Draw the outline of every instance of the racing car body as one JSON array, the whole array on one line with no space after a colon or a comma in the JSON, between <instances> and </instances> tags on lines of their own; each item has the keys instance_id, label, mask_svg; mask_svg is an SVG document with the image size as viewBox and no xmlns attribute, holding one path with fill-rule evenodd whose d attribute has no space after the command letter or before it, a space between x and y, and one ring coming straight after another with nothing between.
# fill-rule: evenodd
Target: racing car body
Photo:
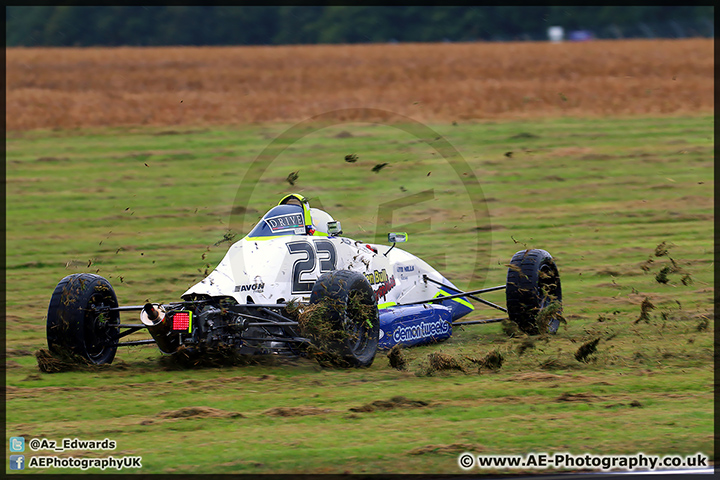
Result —
<instances>
[{"instance_id":1,"label":"racing car body","mask_svg":"<svg viewBox=\"0 0 720 480\"><path fill-rule=\"evenodd\" d=\"M539 313L553 301L561 302L560 284L556 266L547 252L536 250L518 251L508 272L508 310L480 298L475 294L507 288L505 285L464 293L423 260L394 245L407 239L407 234L388 234L393 246L364 243L341 236L340 225L324 212L311 209L302 195L290 194L266 213L246 236L232 245L213 272L183 293L181 302L119 307L114 292L106 280L96 275L78 274L63 278L54 291L48 312L48 343L53 351L69 350L95 363L110 363L118 346L155 343L163 353L172 354L182 347L200 350L229 345L242 353L306 354L310 345L321 364L343 366L369 366L377 350L398 345L409 346L445 340L451 336L453 323L474 310L469 298L506 312L522 328L532 334ZM335 333L321 342L319 331L299 313L304 306L314 306ZM120 343L121 337L145 328L154 339ZM120 312L139 311L141 324L121 324ZM488 323L503 319L485 319L461 324ZM544 327L552 332L558 328L554 320Z\"/></svg>"},{"instance_id":2,"label":"racing car body","mask_svg":"<svg viewBox=\"0 0 720 480\"><path fill-rule=\"evenodd\" d=\"M385 245L368 244L332 234L326 235L306 235L302 205L279 205L267 212L247 236L232 245L216 269L207 277L184 293L182 297L188 299L198 295L216 298L230 296L240 305L263 303L268 304L281 304L293 299L302 302L308 302L317 278L323 274L339 270L349 270L361 273L372 287L378 305L380 326L380 348L389 348L398 342L408 345L441 340L450 336L452 323L475 309L465 298L454 298L435 304L401 307L396 306L452 294L460 290L424 261L405 251ZM425 277L436 281L430 283Z\"/></svg>"}]
</instances>

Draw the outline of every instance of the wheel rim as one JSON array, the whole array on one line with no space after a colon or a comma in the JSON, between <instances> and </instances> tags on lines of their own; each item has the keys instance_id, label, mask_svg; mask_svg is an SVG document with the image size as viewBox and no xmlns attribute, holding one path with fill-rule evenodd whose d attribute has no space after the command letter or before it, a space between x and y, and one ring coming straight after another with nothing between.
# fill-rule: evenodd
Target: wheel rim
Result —
<instances>
[{"instance_id":1,"label":"wheel rim","mask_svg":"<svg viewBox=\"0 0 720 480\"><path fill-rule=\"evenodd\" d=\"M112 319L110 314L102 314L98 313L98 309L111 306L105 303L108 299L99 294L94 294L90 300L90 307L87 312L84 324L84 338L87 354L90 360L96 363L108 355L115 340L115 329L112 325Z\"/></svg>"},{"instance_id":2,"label":"wheel rim","mask_svg":"<svg viewBox=\"0 0 720 480\"><path fill-rule=\"evenodd\" d=\"M538 277L538 294L540 298L539 307L539 311L541 311L550 305L553 301L558 300L558 277L556 272L549 264L545 264L540 267ZM553 333L557 331L559 327L560 321L558 317L554 316L547 326L548 332Z\"/></svg>"},{"instance_id":3,"label":"wheel rim","mask_svg":"<svg viewBox=\"0 0 720 480\"><path fill-rule=\"evenodd\" d=\"M359 293L349 296L347 307L344 317L345 329L348 336L347 344L354 355L362 354L366 349L370 340L370 328L364 318L363 312L359 305L371 307L373 305L366 302L368 298L358 298L362 294Z\"/></svg>"},{"instance_id":4,"label":"wheel rim","mask_svg":"<svg viewBox=\"0 0 720 480\"><path fill-rule=\"evenodd\" d=\"M557 281L558 277L554 269L549 264L543 264L539 270L538 279L538 283L539 293L542 298L545 299L551 296L557 297L558 282Z\"/></svg>"}]
</instances>

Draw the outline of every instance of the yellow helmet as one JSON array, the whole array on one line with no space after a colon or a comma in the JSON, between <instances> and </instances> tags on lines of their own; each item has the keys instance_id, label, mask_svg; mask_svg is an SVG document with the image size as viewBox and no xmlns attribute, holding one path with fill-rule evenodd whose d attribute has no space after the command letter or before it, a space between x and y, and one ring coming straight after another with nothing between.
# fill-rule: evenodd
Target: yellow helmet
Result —
<instances>
[{"instance_id":1,"label":"yellow helmet","mask_svg":"<svg viewBox=\"0 0 720 480\"><path fill-rule=\"evenodd\" d=\"M291 204L299 205L301 206L308 205L309 209L309 203L307 199L301 194L291 193L282 198L278 204L278 205Z\"/></svg>"},{"instance_id":2,"label":"yellow helmet","mask_svg":"<svg viewBox=\"0 0 720 480\"><path fill-rule=\"evenodd\" d=\"M314 234L315 229L313 227L311 214L308 200L301 194L291 193L282 198L278 204L279 205L298 205L303 208L304 216L304 223L307 231L310 235Z\"/></svg>"}]
</instances>

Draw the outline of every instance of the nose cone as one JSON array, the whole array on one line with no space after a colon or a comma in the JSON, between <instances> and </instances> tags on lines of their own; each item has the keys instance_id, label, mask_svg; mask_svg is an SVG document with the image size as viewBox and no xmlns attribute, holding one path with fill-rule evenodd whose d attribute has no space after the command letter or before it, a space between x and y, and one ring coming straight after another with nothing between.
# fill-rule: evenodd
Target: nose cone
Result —
<instances>
[{"instance_id":1,"label":"nose cone","mask_svg":"<svg viewBox=\"0 0 720 480\"><path fill-rule=\"evenodd\" d=\"M292 262L288 262L288 237L280 237L276 239L254 240L245 238L232 245L220 263L210 275L187 291L183 296L194 294L202 294L214 297L219 296L232 296L241 304L247 303L249 295L254 303L273 303L278 297L287 299L291 289L290 276L293 267Z\"/></svg>"}]
</instances>

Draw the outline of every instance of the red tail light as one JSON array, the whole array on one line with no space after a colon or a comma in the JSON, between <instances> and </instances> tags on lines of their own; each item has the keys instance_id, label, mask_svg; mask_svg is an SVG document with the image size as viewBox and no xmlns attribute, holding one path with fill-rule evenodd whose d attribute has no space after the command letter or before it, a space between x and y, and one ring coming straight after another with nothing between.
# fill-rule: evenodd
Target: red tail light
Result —
<instances>
[{"instance_id":1,"label":"red tail light","mask_svg":"<svg viewBox=\"0 0 720 480\"><path fill-rule=\"evenodd\" d=\"M192 313L188 311L182 311L180 312L175 312L172 317L172 329L179 331L191 331Z\"/></svg>"}]
</instances>

